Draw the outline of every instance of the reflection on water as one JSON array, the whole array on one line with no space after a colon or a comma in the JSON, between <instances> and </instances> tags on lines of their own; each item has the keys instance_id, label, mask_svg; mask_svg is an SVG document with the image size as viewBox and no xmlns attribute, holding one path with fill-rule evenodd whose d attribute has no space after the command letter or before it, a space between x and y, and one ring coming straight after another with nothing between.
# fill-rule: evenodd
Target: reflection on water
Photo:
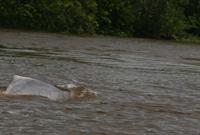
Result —
<instances>
[{"instance_id":1,"label":"reflection on water","mask_svg":"<svg viewBox=\"0 0 200 135\"><path fill-rule=\"evenodd\" d=\"M179 45L174 43L139 39L123 39L99 37L97 38L79 38L53 34L27 33L21 32L17 33L5 32L0 32L0 89L5 89L11 80L14 74L33 77L55 85L70 83L75 82L89 87L96 90L99 94L97 100L81 101L72 100L66 101L54 102L44 98L31 96L23 97L10 97L0 96L0 134L4 135L11 134L21 135L24 134L47 134L53 135L57 134L62 135L70 134L103 135L122 135L155 134L178 135L189 134L196 135L200 134L200 61L200 46L190 45Z\"/></svg>"}]
</instances>

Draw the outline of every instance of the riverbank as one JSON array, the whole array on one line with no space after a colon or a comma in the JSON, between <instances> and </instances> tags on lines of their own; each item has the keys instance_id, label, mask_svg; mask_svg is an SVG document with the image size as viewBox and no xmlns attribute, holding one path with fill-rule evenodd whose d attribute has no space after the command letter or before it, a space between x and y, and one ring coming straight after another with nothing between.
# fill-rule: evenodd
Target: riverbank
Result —
<instances>
[{"instance_id":1,"label":"riverbank","mask_svg":"<svg viewBox=\"0 0 200 135\"><path fill-rule=\"evenodd\" d=\"M192 43L200 45L200 37L194 36L189 36L186 38L181 38L176 40L177 42L186 43Z\"/></svg>"},{"instance_id":2,"label":"riverbank","mask_svg":"<svg viewBox=\"0 0 200 135\"><path fill-rule=\"evenodd\" d=\"M14 0L12 1L2 1L0 11L0 26L10 28L24 28L28 29L49 31L64 32L78 34L100 34L105 35L128 36L134 37L161 38L172 39L170 38L179 37L183 38L189 35L200 36L200 29L199 12L200 2L191 0L189 1L168 1L158 0L155 2L140 0L135 1L131 0L122 1L108 0L104 1L100 0L76 0L72 1L60 0L61 1L54 0L48 1L44 0L36 1L24 1Z\"/></svg>"},{"instance_id":3,"label":"riverbank","mask_svg":"<svg viewBox=\"0 0 200 135\"><path fill-rule=\"evenodd\" d=\"M4 32L13 33L11 32L18 33L32 33L45 34L65 36L74 37L89 38L102 37L115 38L124 39L122 38L126 39L130 39L145 40L160 41L176 43L195 45L200 45L200 37L190 36L186 38L176 38L172 39L158 38L145 38L137 37L133 37L122 35L117 36L109 35L102 35L92 34L94 35L86 34L72 34L61 32L56 32L40 31L36 30L22 29L12 29L4 28L0 28L0 32Z\"/></svg>"}]
</instances>

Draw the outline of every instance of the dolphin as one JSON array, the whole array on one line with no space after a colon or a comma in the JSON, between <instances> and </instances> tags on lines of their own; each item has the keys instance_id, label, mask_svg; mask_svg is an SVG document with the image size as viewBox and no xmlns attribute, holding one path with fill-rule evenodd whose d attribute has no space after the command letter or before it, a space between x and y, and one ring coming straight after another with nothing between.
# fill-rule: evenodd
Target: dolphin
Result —
<instances>
[{"instance_id":1,"label":"dolphin","mask_svg":"<svg viewBox=\"0 0 200 135\"><path fill-rule=\"evenodd\" d=\"M13 78L12 82L10 83L8 87L4 93L6 95L27 95L40 96L45 97L51 100L57 101L58 100L63 100L73 98L96 97L97 93L96 92L86 88L82 86L77 86L73 84L62 85L56 86L43 82L39 80L28 77L18 76L20 75L14 75Z\"/></svg>"}]
</instances>

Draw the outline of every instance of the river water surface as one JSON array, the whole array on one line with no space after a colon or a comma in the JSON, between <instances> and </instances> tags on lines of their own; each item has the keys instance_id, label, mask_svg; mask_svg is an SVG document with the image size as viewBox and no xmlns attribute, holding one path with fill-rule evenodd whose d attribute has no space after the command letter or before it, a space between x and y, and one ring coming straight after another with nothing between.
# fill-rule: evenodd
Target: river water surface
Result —
<instances>
[{"instance_id":1,"label":"river water surface","mask_svg":"<svg viewBox=\"0 0 200 135\"><path fill-rule=\"evenodd\" d=\"M4 31L0 33L0 89L4 91L15 74L35 78L53 84L77 83L91 88L98 92L98 99L81 101L71 100L63 102L55 102L44 98L34 97L21 97L15 98L0 96L0 135L68 135L166 135L200 135L200 45L189 45L143 39L134 39L103 37L77 37L54 34L19 32L8 32Z\"/></svg>"}]
</instances>

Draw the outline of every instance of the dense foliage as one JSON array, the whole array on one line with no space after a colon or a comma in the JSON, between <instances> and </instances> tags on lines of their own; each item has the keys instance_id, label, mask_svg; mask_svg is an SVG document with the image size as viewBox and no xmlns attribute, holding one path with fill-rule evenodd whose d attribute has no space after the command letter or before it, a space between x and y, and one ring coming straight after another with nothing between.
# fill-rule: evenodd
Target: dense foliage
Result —
<instances>
[{"instance_id":1,"label":"dense foliage","mask_svg":"<svg viewBox=\"0 0 200 135\"><path fill-rule=\"evenodd\" d=\"M101 34L112 35L129 36L144 37L167 38L185 37L189 35L200 36L200 0L0 0L0 27L17 28L51 31L55 31L79 34Z\"/></svg>"}]
</instances>

